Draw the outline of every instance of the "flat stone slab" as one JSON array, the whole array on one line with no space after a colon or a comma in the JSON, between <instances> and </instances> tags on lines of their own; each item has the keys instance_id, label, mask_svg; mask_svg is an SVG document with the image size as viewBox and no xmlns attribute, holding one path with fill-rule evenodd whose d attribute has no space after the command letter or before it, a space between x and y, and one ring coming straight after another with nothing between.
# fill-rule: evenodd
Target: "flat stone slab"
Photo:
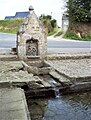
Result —
<instances>
[{"instance_id":1,"label":"flat stone slab","mask_svg":"<svg viewBox=\"0 0 91 120\"><path fill-rule=\"evenodd\" d=\"M22 89L16 88L12 89L4 88L6 89L2 88L4 89L0 89L0 120L30 120L30 118L28 110L26 101L24 91Z\"/></svg>"},{"instance_id":2,"label":"flat stone slab","mask_svg":"<svg viewBox=\"0 0 91 120\"><path fill-rule=\"evenodd\" d=\"M18 60L18 59L17 55L5 54L1 54L0 52L0 61L14 61Z\"/></svg>"},{"instance_id":3,"label":"flat stone slab","mask_svg":"<svg viewBox=\"0 0 91 120\"><path fill-rule=\"evenodd\" d=\"M63 54L65 53L57 54L48 54L47 57L48 60L60 60L71 59L75 60L73 59L80 59L87 58L91 58L91 53L90 52L86 53L81 53L77 52L79 53L67 53ZM61 47L61 49L62 49L62 48ZM68 48L67 49L68 51ZM57 51L58 51L58 50L57 49ZM74 51L74 50L73 49L73 51Z\"/></svg>"},{"instance_id":4,"label":"flat stone slab","mask_svg":"<svg viewBox=\"0 0 91 120\"><path fill-rule=\"evenodd\" d=\"M24 71L25 69L23 71L23 65L21 61L11 61L13 62L9 61L7 61L3 62L5 61L0 61L0 67L1 65L0 70L0 85L1 89L3 87L18 86L23 86L27 84L28 86L34 89L35 88L40 88L51 87L51 86L48 82L44 81L37 76L33 75L32 73L28 73L28 71ZM27 64L25 65L29 67ZM34 68L33 66L32 69Z\"/></svg>"},{"instance_id":5,"label":"flat stone slab","mask_svg":"<svg viewBox=\"0 0 91 120\"><path fill-rule=\"evenodd\" d=\"M58 71L63 74L65 74L65 75L70 77L71 78L82 78L91 77L91 59L86 59L88 58L84 59L78 59L72 60L74 59L70 59L66 60L68 59L62 60L53 60L49 61L48 59L47 64L48 62L50 66L51 66Z\"/></svg>"},{"instance_id":6,"label":"flat stone slab","mask_svg":"<svg viewBox=\"0 0 91 120\"><path fill-rule=\"evenodd\" d=\"M22 61L0 61L0 73L2 73L10 71L20 71L18 70L23 68L23 67L22 63L20 62Z\"/></svg>"},{"instance_id":7,"label":"flat stone slab","mask_svg":"<svg viewBox=\"0 0 91 120\"><path fill-rule=\"evenodd\" d=\"M50 71L49 74L59 82L62 83L66 84L70 84L71 83L70 79L67 78L62 75L59 74L59 73L54 70L52 71Z\"/></svg>"}]
</instances>

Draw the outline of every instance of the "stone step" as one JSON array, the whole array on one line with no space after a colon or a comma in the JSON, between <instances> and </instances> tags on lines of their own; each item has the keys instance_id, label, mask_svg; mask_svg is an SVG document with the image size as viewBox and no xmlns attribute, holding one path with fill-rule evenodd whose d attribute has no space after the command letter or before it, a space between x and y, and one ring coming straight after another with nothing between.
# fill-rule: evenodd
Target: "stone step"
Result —
<instances>
[{"instance_id":1,"label":"stone step","mask_svg":"<svg viewBox=\"0 0 91 120\"><path fill-rule=\"evenodd\" d=\"M43 80L41 80L41 84L42 83L44 87L52 87L49 83Z\"/></svg>"},{"instance_id":2,"label":"stone step","mask_svg":"<svg viewBox=\"0 0 91 120\"><path fill-rule=\"evenodd\" d=\"M91 90L91 82L82 82L80 83L75 83L74 85L70 86L70 92L74 92L72 93L78 92L82 92Z\"/></svg>"},{"instance_id":3,"label":"stone step","mask_svg":"<svg viewBox=\"0 0 91 120\"><path fill-rule=\"evenodd\" d=\"M30 117L26 101L25 95L23 90L19 88L15 88L11 89L7 88L2 88L4 89L0 89L0 120L31 120Z\"/></svg>"},{"instance_id":4,"label":"stone step","mask_svg":"<svg viewBox=\"0 0 91 120\"><path fill-rule=\"evenodd\" d=\"M63 85L68 85L72 84L70 80L62 75L60 75L57 71L53 70L49 72L50 75Z\"/></svg>"},{"instance_id":5,"label":"stone step","mask_svg":"<svg viewBox=\"0 0 91 120\"><path fill-rule=\"evenodd\" d=\"M8 54L10 55L0 55L0 61L18 61L19 60L17 56L18 55L14 55Z\"/></svg>"},{"instance_id":6,"label":"stone step","mask_svg":"<svg viewBox=\"0 0 91 120\"><path fill-rule=\"evenodd\" d=\"M76 53L68 54L70 53L67 53L63 54L51 54L47 55L47 60L61 60L74 59L72 60L76 59L80 59L91 58L91 53L78 53L74 54Z\"/></svg>"}]
</instances>

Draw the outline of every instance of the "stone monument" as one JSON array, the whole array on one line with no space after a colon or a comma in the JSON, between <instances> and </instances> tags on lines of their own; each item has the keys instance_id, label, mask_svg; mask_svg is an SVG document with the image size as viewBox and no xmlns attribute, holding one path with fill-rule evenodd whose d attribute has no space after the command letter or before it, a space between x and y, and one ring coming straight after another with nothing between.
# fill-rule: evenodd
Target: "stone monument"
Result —
<instances>
[{"instance_id":1,"label":"stone monument","mask_svg":"<svg viewBox=\"0 0 91 120\"><path fill-rule=\"evenodd\" d=\"M17 54L19 58L20 59L25 60L33 58L37 58L37 57L41 59L45 59L46 58L47 50L47 35L44 27L40 20L38 18L34 11L34 9L31 5L29 8L29 10L30 14L25 18L17 34L17 47L16 45L17 50Z\"/></svg>"},{"instance_id":2,"label":"stone monument","mask_svg":"<svg viewBox=\"0 0 91 120\"><path fill-rule=\"evenodd\" d=\"M63 14L62 19L62 28L63 32L66 32L69 26L69 17L68 19L67 15Z\"/></svg>"}]
</instances>

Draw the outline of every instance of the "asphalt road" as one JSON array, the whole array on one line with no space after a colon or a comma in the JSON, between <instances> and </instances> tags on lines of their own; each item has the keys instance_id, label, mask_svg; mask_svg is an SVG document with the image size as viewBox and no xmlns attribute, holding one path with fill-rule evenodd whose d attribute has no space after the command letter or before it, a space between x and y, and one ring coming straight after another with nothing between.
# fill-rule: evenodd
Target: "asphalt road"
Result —
<instances>
[{"instance_id":1,"label":"asphalt road","mask_svg":"<svg viewBox=\"0 0 91 120\"><path fill-rule=\"evenodd\" d=\"M63 53L67 52L65 53L70 52L90 52L91 50L91 42L87 41L79 41L75 40L77 41L73 40L66 40L62 39L62 40L53 39L50 37L48 37L48 45L47 43L49 53L55 52L56 53ZM9 48L15 47L16 45L16 36L17 35L13 34L0 33L0 49Z\"/></svg>"},{"instance_id":2,"label":"asphalt road","mask_svg":"<svg viewBox=\"0 0 91 120\"><path fill-rule=\"evenodd\" d=\"M89 41L84 41L74 40L60 39L62 40L53 39L49 37L48 42L48 52L51 53L84 53L91 52L91 42Z\"/></svg>"}]
</instances>

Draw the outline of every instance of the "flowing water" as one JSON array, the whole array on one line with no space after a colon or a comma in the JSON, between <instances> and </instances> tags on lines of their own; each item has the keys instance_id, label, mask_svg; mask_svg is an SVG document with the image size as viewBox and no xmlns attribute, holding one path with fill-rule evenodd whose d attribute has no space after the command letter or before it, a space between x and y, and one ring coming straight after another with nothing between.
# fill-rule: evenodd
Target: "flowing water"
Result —
<instances>
[{"instance_id":1,"label":"flowing water","mask_svg":"<svg viewBox=\"0 0 91 120\"><path fill-rule=\"evenodd\" d=\"M61 96L58 98L41 99L29 99L28 102L30 113L32 120L91 120L91 92L87 92L89 93L73 94L69 95Z\"/></svg>"},{"instance_id":2,"label":"flowing water","mask_svg":"<svg viewBox=\"0 0 91 120\"><path fill-rule=\"evenodd\" d=\"M45 99L47 98L35 99L27 99L30 113L30 115L32 119L33 120L91 120L91 92L82 93L76 94L62 95L59 93L59 89L55 86L56 82L51 78L48 76L44 76L44 80L46 80L50 82L50 83L53 87L55 91L55 98L51 98Z\"/></svg>"},{"instance_id":3,"label":"flowing water","mask_svg":"<svg viewBox=\"0 0 91 120\"><path fill-rule=\"evenodd\" d=\"M49 82L53 88L55 92L55 98L59 98L60 96L59 88L57 87L56 86L56 80L55 82L52 78L52 80L49 81L51 82Z\"/></svg>"}]
</instances>

